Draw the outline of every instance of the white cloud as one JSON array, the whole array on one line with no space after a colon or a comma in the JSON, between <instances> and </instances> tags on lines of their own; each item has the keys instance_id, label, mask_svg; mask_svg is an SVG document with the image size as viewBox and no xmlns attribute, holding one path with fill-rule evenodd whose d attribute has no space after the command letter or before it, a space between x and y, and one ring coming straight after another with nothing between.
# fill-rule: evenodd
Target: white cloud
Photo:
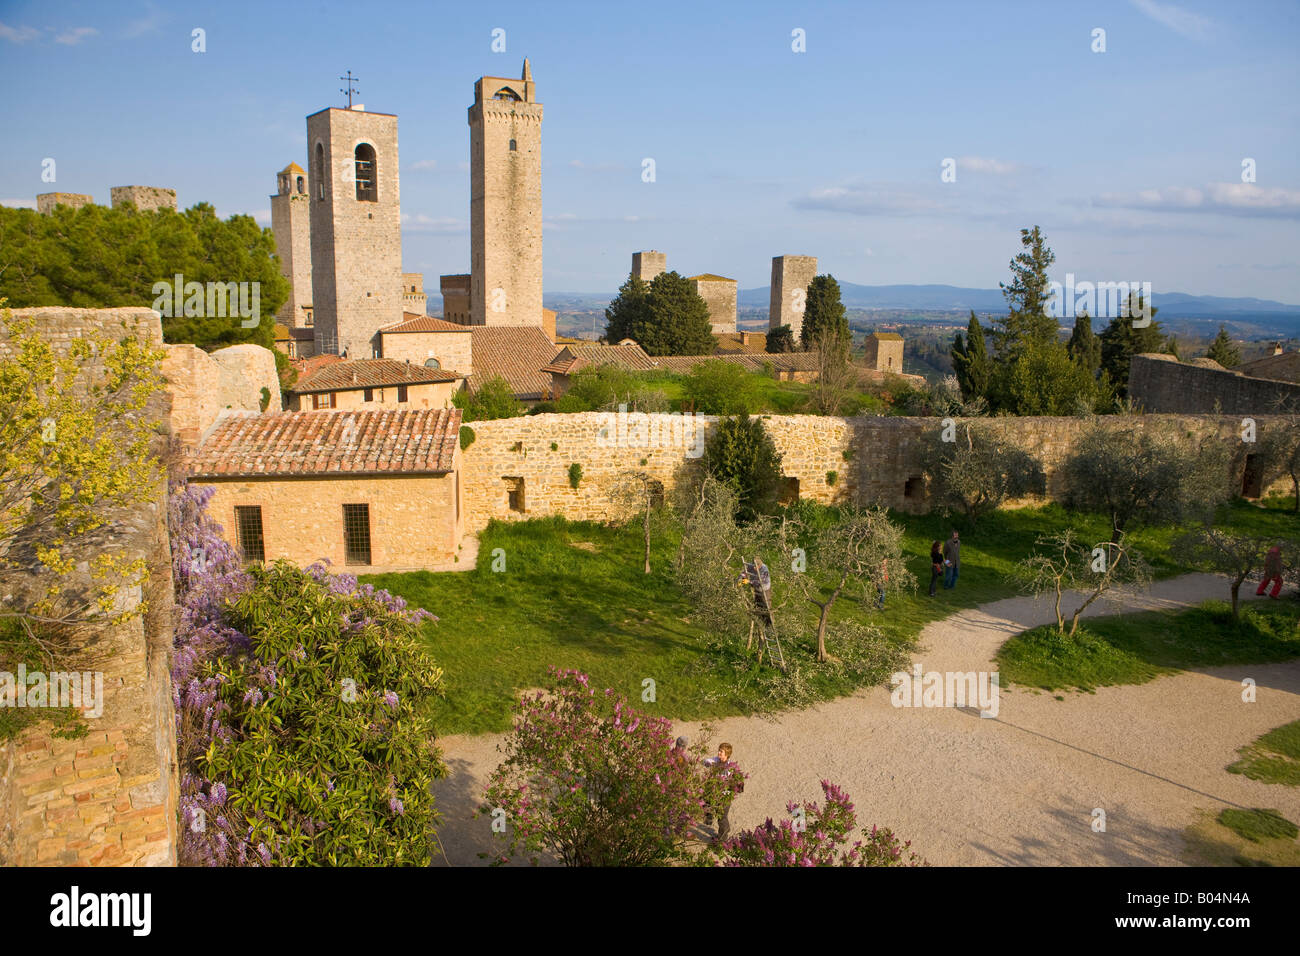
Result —
<instances>
[{"instance_id":1,"label":"white cloud","mask_svg":"<svg viewBox=\"0 0 1300 956\"><path fill-rule=\"evenodd\" d=\"M59 34L55 38L55 42L60 44L72 46L79 44L82 40L92 36L98 35L99 31L92 27L84 26L82 27L77 27Z\"/></svg>"},{"instance_id":2,"label":"white cloud","mask_svg":"<svg viewBox=\"0 0 1300 956\"><path fill-rule=\"evenodd\" d=\"M427 159L414 162L407 168L412 171L434 171L437 167L437 161L432 159Z\"/></svg>"},{"instance_id":3,"label":"white cloud","mask_svg":"<svg viewBox=\"0 0 1300 956\"><path fill-rule=\"evenodd\" d=\"M1207 18L1170 3L1162 3L1155 0L1131 0L1133 6L1149 18L1171 29L1182 36L1193 39L1206 39L1213 23Z\"/></svg>"},{"instance_id":4,"label":"white cloud","mask_svg":"<svg viewBox=\"0 0 1300 956\"><path fill-rule=\"evenodd\" d=\"M1203 188L1171 187L1144 190L1134 194L1103 194L1092 201L1091 205L1104 208L1121 208L1168 212L1196 212L1271 218L1300 218L1300 190L1281 188L1265 188L1251 183L1210 183Z\"/></svg>"},{"instance_id":5,"label":"white cloud","mask_svg":"<svg viewBox=\"0 0 1300 956\"><path fill-rule=\"evenodd\" d=\"M994 175L1009 175L1019 172L1023 168L1020 164L991 158L974 156L958 157L956 161L958 172L988 173Z\"/></svg>"},{"instance_id":6,"label":"white cloud","mask_svg":"<svg viewBox=\"0 0 1300 956\"><path fill-rule=\"evenodd\" d=\"M158 30L165 18L162 13L152 4L146 4L149 12L141 17L128 23L123 32L124 37L135 38Z\"/></svg>"},{"instance_id":7,"label":"white cloud","mask_svg":"<svg viewBox=\"0 0 1300 956\"><path fill-rule=\"evenodd\" d=\"M35 200L21 199L0 199L0 206L12 208L29 208L33 209L37 208Z\"/></svg>"},{"instance_id":8,"label":"white cloud","mask_svg":"<svg viewBox=\"0 0 1300 956\"><path fill-rule=\"evenodd\" d=\"M31 27L11 27L0 21L0 38L2 38L16 44L22 44L35 39L39 36L39 31Z\"/></svg>"},{"instance_id":9,"label":"white cloud","mask_svg":"<svg viewBox=\"0 0 1300 956\"><path fill-rule=\"evenodd\" d=\"M912 187L890 183L865 183L823 188L792 200L791 204L796 208L839 212L857 215L876 215L899 216L937 214L947 214L953 211L947 202L937 199L933 191L921 191Z\"/></svg>"}]
</instances>

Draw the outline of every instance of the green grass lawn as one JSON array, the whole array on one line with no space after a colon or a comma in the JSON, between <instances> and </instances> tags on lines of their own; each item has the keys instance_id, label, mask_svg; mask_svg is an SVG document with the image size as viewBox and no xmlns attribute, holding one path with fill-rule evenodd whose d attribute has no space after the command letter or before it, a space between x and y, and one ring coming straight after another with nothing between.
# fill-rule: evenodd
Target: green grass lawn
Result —
<instances>
[{"instance_id":1,"label":"green grass lawn","mask_svg":"<svg viewBox=\"0 0 1300 956\"><path fill-rule=\"evenodd\" d=\"M1003 684L1017 684L1049 690L1074 689L1092 692L1096 687L1144 683L1161 675L1181 670L1236 664L1270 663L1300 656L1300 602L1289 600L1242 606L1240 619L1234 622L1227 602L1209 601L1197 607L1177 612L1153 612L1103 617L1082 622L1073 639L1057 633L1055 626L1034 628L1004 643L997 656Z\"/></svg>"},{"instance_id":2,"label":"green grass lawn","mask_svg":"<svg viewBox=\"0 0 1300 956\"><path fill-rule=\"evenodd\" d=\"M1273 729L1239 751L1241 758L1226 769L1230 772L1241 774L1253 779L1265 782L1290 786L1300 786L1300 720Z\"/></svg>"},{"instance_id":3,"label":"green grass lawn","mask_svg":"<svg viewBox=\"0 0 1300 956\"><path fill-rule=\"evenodd\" d=\"M924 625L959 610L1016 594L1005 578L1014 563L1032 549L1036 537L1069 524L1100 541L1107 537L1103 518L1070 514L1058 505L995 512L972 526L961 518L894 515L905 526L905 549L918 585L913 593L892 597L884 613L845 595L836 605L832 620L853 620L879 628L880 645L869 650L830 646L830 652L846 660L843 666L815 664L812 637L817 611L809 604L802 616L780 622L787 655L799 672L788 678L724 648L691 620L690 609L670 573L677 540L671 534L655 542L651 576L641 574L641 529L569 522L558 518L492 524L480 537L479 566L469 572L378 574L364 579L430 611L441 619L422 626L431 653L446 673L446 699L430 703L440 734L506 730L519 691L543 685L549 666L582 669L599 685L617 688L635 704L674 719L702 719L806 705L884 680L895 658L903 666ZM927 597L929 541L946 538L955 526L963 539L962 572L956 588ZM1176 528L1136 531L1132 541L1147 554L1159 577L1182 572L1165 554ZM1271 530L1296 523L1292 516L1239 503L1224 510L1222 522ZM500 547L506 555L506 571L492 572L492 552ZM644 679L655 680L656 702L641 703ZM829 517L820 506L804 504L807 515Z\"/></svg>"}]
</instances>

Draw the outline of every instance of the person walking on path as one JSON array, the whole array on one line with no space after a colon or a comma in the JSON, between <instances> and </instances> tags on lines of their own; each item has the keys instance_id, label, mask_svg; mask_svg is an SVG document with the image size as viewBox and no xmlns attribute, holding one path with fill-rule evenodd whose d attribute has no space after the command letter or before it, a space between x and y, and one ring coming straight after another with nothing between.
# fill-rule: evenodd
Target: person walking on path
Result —
<instances>
[{"instance_id":1,"label":"person walking on path","mask_svg":"<svg viewBox=\"0 0 1300 956\"><path fill-rule=\"evenodd\" d=\"M730 832L729 811L736 795L742 793L744 788L744 775L731 760L733 749L731 744L725 742L720 744L717 756L704 759L704 765L711 768L717 773L725 776L727 789L723 796L724 802L718 817L717 842L725 840ZM705 825L712 824L713 813L706 813Z\"/></svg>"},{"instance_id":2,"label":"person walking on path","mask_svg":"<svg viewBox=\"0 0 1300 956\"><path fill-rule=\"evenodd\" d=\"M942 546L940 541L935 540L932 544L930 555L930 560L932 572L929 589L929 596L936 596L936 584L944 574Z\"/></svg>"},{"instance_id":3,"label":"person walking on path","mask_svg":"<svg viewBox=\"0 0 1300 956\"><path fill-rule=\"evenodd\" d=\"M1270 582L1274 584L1269 597L1275 599L1279 597L1282 586L1282 568L1281 551L1279 546L1275 545L1267 552L1264 567L1264 576L1256 592L1256 596L1262 596Z\"/></svg>"},{"instance_id":4,"label":"person walking on path","mask_svg":"<svg viewBox=\"0 0 1300 956\"><path fill-rule=\"evenodd\" d=\"M944 569L944 589L952 589L955 585L959 575L960 561L960 543L958 531L954 529L951 536L945 543L943 547Z\"/></svg>"}]
</instances>

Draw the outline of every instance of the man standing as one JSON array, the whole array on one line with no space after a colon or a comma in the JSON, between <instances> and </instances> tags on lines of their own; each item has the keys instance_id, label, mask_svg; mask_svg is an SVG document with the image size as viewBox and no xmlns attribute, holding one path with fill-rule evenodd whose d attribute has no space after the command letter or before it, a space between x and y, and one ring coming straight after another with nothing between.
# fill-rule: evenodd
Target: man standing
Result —
<instances>
[{"instance_id":1,"label":"man standing","mask_svg":"<svg viewBox=\"0 0 1300 956\"><path fill-rule=\"evenodd\" d=\"M952 589L955 585L959 574L960 562L960 544L958 531L954 528L950 538L944 543L943 554L945 562L944 581L944 589Z\"/></svg>"},{"instance_id":2,"label":"man standing","mask_svg":"<svg viewBox=\"0 0 1300 956\"><path fill-rule=\"evenodd\" d=\"M1263 578L1256 592L1256 596L1263 596L1268 585L1272 583L1273 587L1269 596L1274 599L1278 598L1282 587L1282 564L1280 546L1274 545L1267 553L1264 566Z\"/></svg>"}]
</instances>

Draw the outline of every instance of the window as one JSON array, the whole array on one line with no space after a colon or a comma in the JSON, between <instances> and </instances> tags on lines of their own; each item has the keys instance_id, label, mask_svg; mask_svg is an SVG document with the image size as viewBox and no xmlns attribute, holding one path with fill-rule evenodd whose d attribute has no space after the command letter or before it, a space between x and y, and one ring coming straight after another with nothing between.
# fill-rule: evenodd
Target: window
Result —
<instances>
[{"instance_id":1,"label":"window","mask_svg":"<svg viewBox=\"0 0 1300 956\"><path fill-rule=\"evenodd\" d=\"M428 368L437 369L441 368L440 362L437 358L431 357L425 361L424 366Z\"/></svg>"},{"instance_id":2,"label":"window","mask_svg":"<svg viewBox=\"0 0 1300 956\"><path fill-rule=\"evenodd\" d=\"M363 402L373 402L373 389L367 387L364 391L364 395Z\"/></svg>"},{"instance_id":3,"label":"window","mask_svg":"<svg viewBox=\"0 0 1300 956\"><path fill-rule=\"evenodd\" d=\"M318 201L324 201L325 197L325 165L323 144L317 143L315 151L315 158L312 172L317 188L317 193Z\"/></svg>"},{"instance_id":4,"label":"window","mask_svg":"<svg viewBox=\"0 0 1300 956\"><path fill-rule=\"evenodd\" d=\"M312 398L312 406L313 410L326 409L331 409L336 407L335 393L329 392L327 393L313 393Z\"/></svg>"},{"instance_id":5,"label":"window","mask_svg":"<svg viewBox=\"0 0 1300 956\"><path fill-rule=\"evenodd\" d=\"M517 151L517 144L515 139L511 139L509 142L509 151Z\"/></svg>"},{"instance_id":6,"label":"window","mask_svg":"<svg viewBox=\"0 0 1300 956\"><path fill-rule=\"evenodd\" d=\"M238 547L245 562L264 562L265 554L261 506L237 506L234 508Z\"/></svg>"},{"instance_id":7,"label":"window","mask_svg":"<svg viewBox=\"0 0 1300 956\"><path fill-rule=\"evenodd\" d=\"M296 181L297 193L304 194L306 193L305 180L304 176L297 176Z\"/></svg>"},{"instance_id":8,"label":"window","mask_svg":"<svg viewBox=\"0 0 1300 956\"><path fill-rule=\"evenodd\" d=\"M796 477L782 476L778 494L778 500L781 505L791 505L797 503L800 499L800 480Z\"/></svg>"},{"instance_id":9,"label":"window","mask_svg":"<svg viewBox=\"0 0 1300 956\"><path fill-rule=\"evenodd\" d=\"M371 565L371 549L370 526L368 504L343 504L343 510L345 549L345 563L349 565Z\"/></svg>"},{"instance_id":10,"label":"window","mask_svg":"<svg viewBox=\"0 0 1300 956\"><path fill-rule=\"evenodd\" d=\"M377 178L377 167L375 150L370 144L362 143L355 148L355 163L356 197L358 201L364 201L377 202L378 197Z\"/></svg>"},{"instance_id":11,"label":"window","mask_svg":"<svg viewBox=\"0 0 1300 956\"><path fill-rule=\"evenodd\" d=\"M923 489L923 480L921 476L917 475L913 475L906 479L904 491L904 498L913 499L921 497Z\"/></svg>"},{"instance_id":12,"label":"window","mask_svg":"<svg viewBox=\"0 0 1300 956\"><path fill-rule=\"evenodd\" d=\"M506 489L508 506L511 511L521 513L525 512L524 485L524 479L520 477L503 477Z\"/></svg>"},{"instance_id":13,"label":"window","mask_svg":"<svg viewBox=\"0 0 1300 956\"><path fill-rule=\"evenodd\" d=\"M408 400L408 386L404 385L399 385L397 388L397 403L406 403Z\"/></svg>"},{"instance_id":14,"label":"window","mask_svg":"<svg viewBox=\"0 0 1300 956\"><path fill-rule=\"evenodd\" d=\"M313 327L314 323L313 310L309 307L304 307L304 325L307 327Z\"/></svg>"}]
</instances>

